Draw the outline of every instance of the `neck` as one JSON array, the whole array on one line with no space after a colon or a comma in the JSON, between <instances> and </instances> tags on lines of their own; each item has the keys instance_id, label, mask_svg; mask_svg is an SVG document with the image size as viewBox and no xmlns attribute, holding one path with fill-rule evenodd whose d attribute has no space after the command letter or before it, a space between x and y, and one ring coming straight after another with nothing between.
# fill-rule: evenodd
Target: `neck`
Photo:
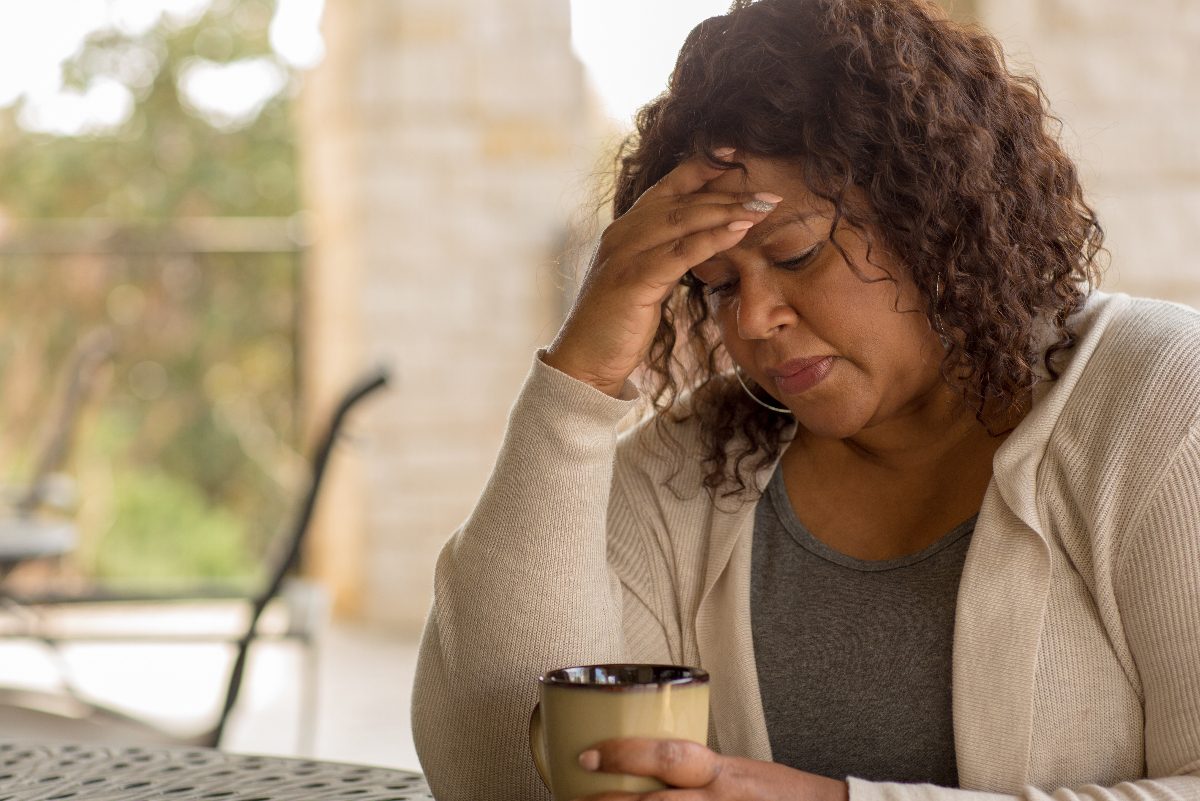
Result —
<instances>
[{"instance_id":1,"label":"neck","mask_svg":"<svg viewBox=\"0 0 1200 801\"><path fill-rule=\"evenodd\" d=\"M979 510L992 476L992 460L1006 436L993 436L958 399L942 394L939 399L915 406L903 415L893 415L887 424L868 427L853 437L843 439L819 438L801 430L783 455L782 469L789 497L810 531L836 550L863 559L886 559L917 552ZM1011 429L1020 419L1016 417L1001 430Z\"/></svg>"},{"instance_id":2,"label":"neck","mask_svg":"<svg viewBox=\"0 0 1200 801\"><path fill-rule=\"evenodd\" d=\"M982 458L989 459L1006 439L1005 433L995 437L953 389L943 386L899 415L894 415L885 423L868 426L854 436L843 439L819 438L801 431L788 451L792 458L813 457L828 465L836 464L844 468L917 480L925 480L948 469L953 470L965 458L975 462ZM1020 413L994 427L994 431L1006 432L1015 426L1024 414Z\"/></svg>"}]
</instances>

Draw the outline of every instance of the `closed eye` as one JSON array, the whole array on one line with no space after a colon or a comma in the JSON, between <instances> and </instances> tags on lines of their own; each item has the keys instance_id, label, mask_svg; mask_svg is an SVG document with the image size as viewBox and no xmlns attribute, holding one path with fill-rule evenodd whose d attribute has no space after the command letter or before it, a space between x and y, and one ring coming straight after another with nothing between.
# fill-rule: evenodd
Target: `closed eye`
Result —
<instances>
[{"instance_id":1,"label":"closed eye","mask_svg":"<svg viewBox=\"0 0 1200 801\"><path fill-rule=\"evenodd\" d=\"M737 281L733 278L711 284L702 284L702 291L706 297L721 296L729 294L736 287Z\"/></svg>"},{"instance_id":2,"label":"closed eye","mask_svg":"<svg viewBox=\"0 0 1200 801\"><path fill-rule=\"evenodd\" d=\"M821 249L824 243L822 242L814 245L799 255L793 258L775 261L774 266L784 269L798 269L808 263Z\"/></svg>"},{"instance_id":3,"label":"closed eye","mask_svg":"<svg viewBox=\"0 0 1200 801\"><path fill-rule=\"evenodd\" d=\"M772 261L773 266L786 270L797 270L808 264L822 249L824 242L818 242L794 258ZM710 297L722 297L730 294L736 289L738 281L735 275L728 278L708 284L701 281L703 294Z\"/></svg>"}]
</instances>

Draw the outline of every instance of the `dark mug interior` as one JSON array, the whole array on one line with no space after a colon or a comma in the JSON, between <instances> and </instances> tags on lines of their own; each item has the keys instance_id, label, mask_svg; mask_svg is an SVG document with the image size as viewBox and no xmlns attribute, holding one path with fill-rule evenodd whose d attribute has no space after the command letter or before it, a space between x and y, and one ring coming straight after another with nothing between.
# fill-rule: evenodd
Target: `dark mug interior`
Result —
<instances>
[{"instance_id":1,"label":"dark mug interior","mask_svg":"<svg viewBox=\"0 0 1200 801\"><path fill-rule=\"evenodd\" d=\"M548 672L539 679L545 684L558 687L658 687L666 685L682 685L707 683L710 677L704 669L675 665L635 664L601 664L569 667Z\"/></svg>"}]
</instances>

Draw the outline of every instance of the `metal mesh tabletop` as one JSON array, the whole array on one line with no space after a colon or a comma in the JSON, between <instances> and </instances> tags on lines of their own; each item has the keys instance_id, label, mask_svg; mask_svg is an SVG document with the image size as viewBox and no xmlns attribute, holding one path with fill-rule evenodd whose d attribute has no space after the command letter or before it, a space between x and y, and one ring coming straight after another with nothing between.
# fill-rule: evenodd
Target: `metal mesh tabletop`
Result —
<instances>
[{"instance_id":1,"label":"metal mesh tabletop","mask_svg":"<svg viewBox=\"0 0 1200 801\"><path fill-rule=\"evenodd\" d=\"M382 768L306 760L228 754L208 749L120 748L77 745L27 745L0 741L0 801L250 801L431 801L432 796L420 774Z\"/></svg>"}]
</instances>

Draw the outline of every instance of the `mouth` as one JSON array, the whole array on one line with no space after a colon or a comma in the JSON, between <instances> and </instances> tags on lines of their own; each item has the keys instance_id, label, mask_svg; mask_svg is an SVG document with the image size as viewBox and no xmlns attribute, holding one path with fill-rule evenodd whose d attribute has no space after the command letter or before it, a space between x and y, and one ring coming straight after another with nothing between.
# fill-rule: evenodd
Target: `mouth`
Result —
<instances>
[{"instance_id":1,"label":"mouth","mask_svg":"<svg viewBox=\"0 0 1200 801\"><path fill-rule=\"evenodd\" d=\"M791 360L775 367L764 370L782 393L795 395L805 392L823 381L832 370L836 357L832 356L820 356Z\"/></svg>"}]
</instances>

